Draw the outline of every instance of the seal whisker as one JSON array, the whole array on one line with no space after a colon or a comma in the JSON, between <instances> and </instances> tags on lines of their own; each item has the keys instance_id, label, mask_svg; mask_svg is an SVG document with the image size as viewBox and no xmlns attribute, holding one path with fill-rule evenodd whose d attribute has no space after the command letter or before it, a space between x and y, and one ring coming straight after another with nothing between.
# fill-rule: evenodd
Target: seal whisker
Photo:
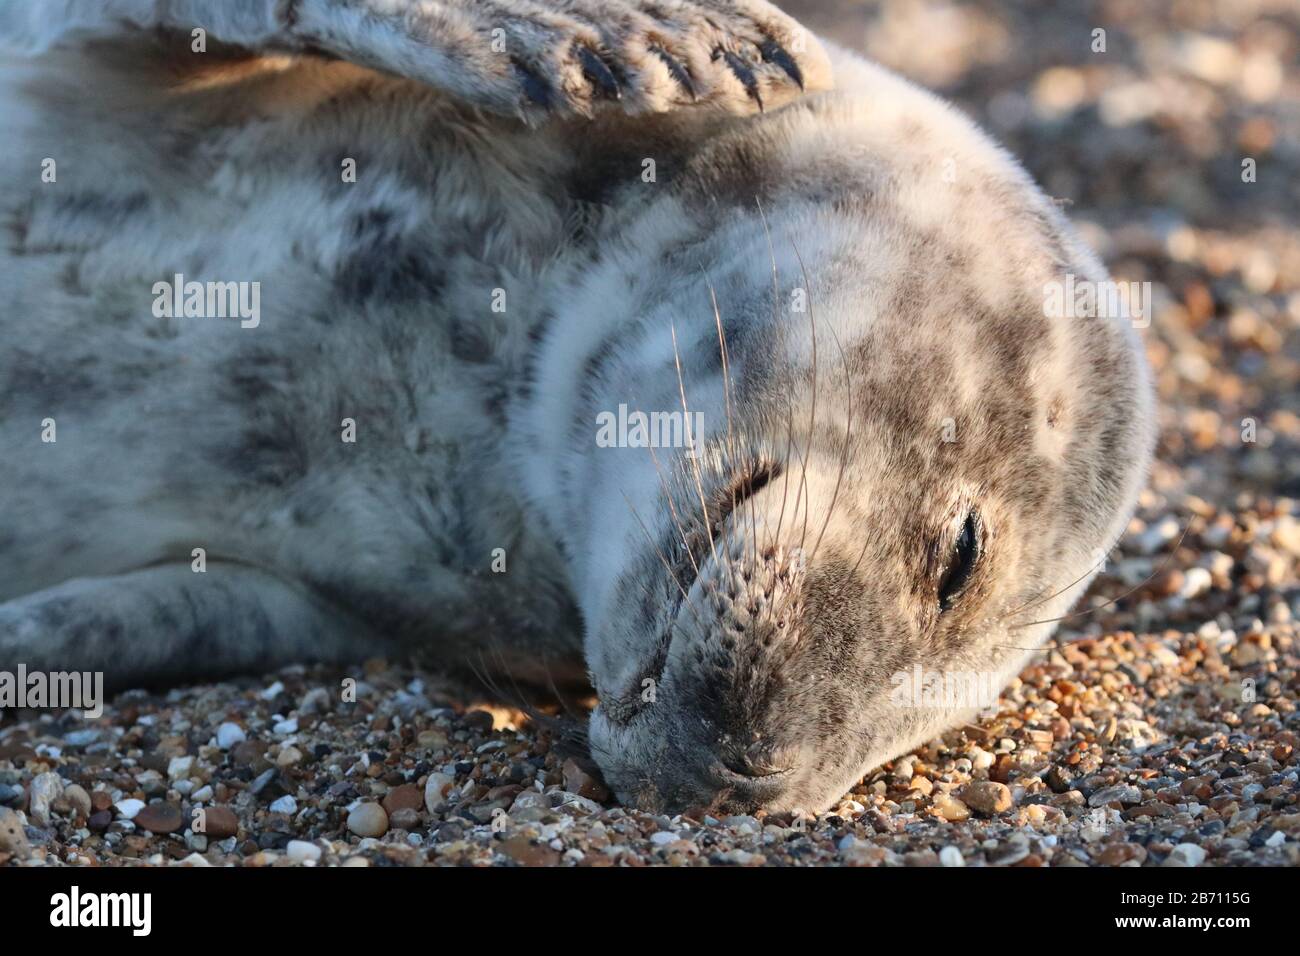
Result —
<instances>
[{"instance_id":1,"label":"seal whisker","mask_svg":"<svg viewBox=\"0 0 1300 956\"><path fill-rule=\"evenodd\" d=\"M624 492L620 492L632 513L639 526L654 549L667 570L672 581L676 585L682 596L684 605L694 614L694 610L690 602L688 593L678 577L672 565L664 554L662 550L654 540L641 517ZM701 581L707 589L708 581ZM700 624L698 616L695 623Z\"/></svg>"},{"instance_id":2,"label":"seal whisker","mask_svg":"<svg viewBox=\"0 0 1300 956\"><path fill-rule=\"evenodd\" d=\"M1054 618L1008 626L1008 630L1022 629L1040 624L1053 623L1085 616L1095 613L1108 607L1139 591L1158 576L1163 573L1175 556L1190 527L1191 519L1187 522L1166 559L1156 570L1139 584L1117 596L1091 608Z\"/></svg>"},{"instance_id":3,"label":"seal whisker","mask_svg":"<svg viewBox=\"0 0 1300 956\"><path fill-rule=\"evenodd\" d=\"M853 400L851 372L845 351L833 326L828 326L845 370L846 406L846 430L838 474L826 515L812 552L807 558L809 564L815 558L837 503L847 465L848 454L851 440L853 416ZM810 282L804 261L792 237L791 244L800 266L806 289L810 288ZM814 315L811 306L811 295L809 295L809 306L810 318Z\"/></svg>"},{"instance_id":4,"label":"seal whisker","mask_svg":"<svg viewBox=\"0 0 1300 956\"><path fill-rule=\"evenodd\" d=\"M707 503L703 488L698 456L692 462L694 470L695 480L701 506L701 516L714 559L718 561L717 548L712 529L712 524L709 517ZM689 416L689 411L684 386L683 375L675 325L675 321L670 320L670 327L676 371L682 408L684 416Z\"/></svg>"},{"instance_id":5,"label":"seal whisker","mask_svg":"<svg viewBox=\"0 0 1300 956\"><path fill-rule=\"evenodd\" d=\"M667 482L667 478L652 445L647 445L647 450L655 467L673 522L680 537L688 559L697 577L700 573L700 568L695 560L691 545L676 507L675 497Z\"/></svg>"}]
</instances>

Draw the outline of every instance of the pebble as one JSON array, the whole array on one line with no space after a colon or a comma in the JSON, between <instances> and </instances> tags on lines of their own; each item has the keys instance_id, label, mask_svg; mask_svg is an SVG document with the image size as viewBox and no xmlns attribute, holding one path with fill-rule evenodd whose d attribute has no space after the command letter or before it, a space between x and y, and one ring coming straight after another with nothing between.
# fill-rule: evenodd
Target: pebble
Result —
<instances>
[{"instance_id":1,"label":"pebble","mask_svg":"<svg viewBox=\"0 0 1300 956\"><path fill-rule=\"evenodd\" d=\"M1088 806L1093 807L1102 807L1115 802L1127 805L1141 803L1141 794L1137 787L1126 785L1118 785L1097 790L1088 799Z\"/></svg>"},{"instance_id":2,"label":"pebble","mask_svg":"<svg viewBox=\"0 0 1300 956\"><path fill-rule=\"evenodd\" d=\"M609 800L611 795L606 786L572 757L565 761L562 770L565 790L596 802L604 802Z\"/></svg>"},{"instance_id":3,"label":"pebble","mask_svg":"<svg viewBox=\"0 0 1300 956\"><path fill-rule=\"evenodd\" d=\"M1011 809L1013 802L1010 789L1004 784L991 781L978 781L970 784L963 793L962 799L965 804L977 812L986 815L993 815Z\"/></svg>"},{"instance_id":4,"label":"pebble","mask_svg":"<svg viewBox=\"0 0 1300 956\"><path fill-rule=\"evenodd\" d=\"M424 793L424 801L426 809L430 814L434 814L439 806L444 802L444 791L454 783L455 777L442 773L436 772L428 775Z\"/></svg>"},{"instance_id":5,"label":"pebble","mask_svg":"<svg viewBox=\"0 0 1300 956\"><path fill-rule=\"evenodd\" d=\"M224 806L213 806L204 809L204 823L206 835L212 840L221 840L236 836L239 829L237 817L232 810Z\"/></svg>"},{"instance_id":6,"label":"pebble","mask_svg":"<svg viewBox=\"0 0 1300 956\"><path fill-rule=\"evenodd\" d=\"M132 818L136 826L156 834L164 834L177 832L183 828L185 820L179 807L170 803L160 802L147 805Z\"/></svg>"},{"instance_id":7,"label":"pebble","mask_svg":"<svg viewBox=\"0 0 1300 956\"><path fill-rule=\"evenodd\" d=\"M941 864L946 867L963 867L965 863L962 853L957 847L949 845L942 848L939 853L939 859Z\"/></svg>"},{"instance_id":8,"label":"pebble","mask_svg":"<svg viewBox=\"0 0 1300 956\"><path fill-rule=\"evenodd\" d=\"M1200 866L1206 858L1207 854L1203 848L1197 845L1188 843L1180 843L1173 848L1163 865L1173 867L1193 867Z\"/></svg>"},{"instance_id":9,"label":"pebble","mask_svg":"<svg viewBox=\"0 0 1300 956\"><path fill-rule=\"evenodd\" d=\"M167 772L168 779L172 781L187 779L190 775L193 769L194 763L194 757L190 756L173 757L168 763Z\"/></svg>"},{"instance_id":10,"label":"pebble","mask_svg":"<svg viewBox=\"0 0 1300 956\"><path fill-rule=\"evenodd\" d=\"M386 833L389 827L388 815L380 804L372 802L364 802L359 804L350 811L347 818L347 829L359 837L379 837Z\"/></svg>"},{"instance_id":11,"label":"pebble","mask_svg":"<svg viewBox=\"0 0 1300 956\"><path fill-rule=\"evenodd\" d=\"M217 745L223 750L228 750L247 739L244 731L239 725L232 722L224 722L218 727L216 735Z\"/></svg>"},{"instance_id":12,"label":"pebble","mask_svg":"<svg viewBox=\"0 0 1300 956\"><path fill-rule=\"evenodd\" d=\"M284 795L273 801L269 806L269 810L274 813L279 813L292 816L297 810L297 804L295 798L290 795Z\"/></svg>"},{"instance_id":13,"label":"pebble","mask_svg":"<svg viewBox=\"0 0 1300 956\"><path fill-rule=\"evenodd\" d=\"M418 810L424 805L424 797L419 787L414 784L407 783L398 786L389 791L382 800L382 805L385 811L390 817L396 812L403 809Z\"/></svg>"},{"instance_id":14,"label":"pebble","mask_svg":"<svg viewBox=\"0 0 1300 956\"><path fill-rule=\"evenodd\" d=\"M286 846L285 851L288 858L297 862L319 861L322 855L322 849L314 843L300 840L290 840Z\"/></svg>"},{"instance_id":15,"label":"pebble","mask_svg":"<svg viewBox=\"0 0 1300 956\"><path fill-rule=\"evenodd\" d=\"M408 808L399 808L389 815L390 828L410 831L416 829L420 823L420 815L416 809Z\"/></svg>"},{"instance_id":16,"label":"pebble","mask_svg":"<svg viewBox=\"0 0 1300 956\"><path fill-rule=\"evenodd\" d=\"M963 801L946 794L934 800L932 805L935 811L944 819L949 822L961 822L970 818L970 809Z\"/></svg>"},{"instance_id":17,"label":"pebble","mask_svg":"<svg viewBox=\"0 0 1300 956\"><path fill-rule=\"evenodd\" d=\"M660 846L664 846L676 842L679 838L678 834L668 831L658 831L650 836L650 842L655 845Z\"/></svg>"},{"instance_id":18,"label":"pebble","mask_svg":"<svg viewBox=\"0 0 1300 956\"><path fill-rule=\"evenodd\" d=\"M49 827L51 820L51 804L63 794L64 786L58 774L51 772L44 772L36 776L31 782L28 814L34 824L40 827Z\"/></svg>"},{"instance_id":19,"label":"pebble","mask_svg":"<svg viewBox=\"0 0 1300 956\"><path fill-rule=\"evenodd\" d=\"M88 818L92 811L92 802L90 794L78 784L72 784L64 790L63 797L74 809L79 818Z\"/></svg>"},{"instance_id":20,"label":"pebble","mask_svg":"<svg viewBox=\"0 0 1300 956\"><path fill-rule=\"evenodd\" d=\"M144 809L145 805L143 801L133 798L129 798L114 804L118 814L122 819L128 820L132 820Z\"/></svg>"},{"instance_id":21,"label":"pebble","mask_svg":"<svg viewBox=\"0 0 1300 956\"><path fill-rule=\"evenodd\" d=\"M16 859L26 859L30 853L30 844L26 836L21 818L18 813L8 808L0 807L0 853L12 854Z\"/></svg>"}]
</instances>

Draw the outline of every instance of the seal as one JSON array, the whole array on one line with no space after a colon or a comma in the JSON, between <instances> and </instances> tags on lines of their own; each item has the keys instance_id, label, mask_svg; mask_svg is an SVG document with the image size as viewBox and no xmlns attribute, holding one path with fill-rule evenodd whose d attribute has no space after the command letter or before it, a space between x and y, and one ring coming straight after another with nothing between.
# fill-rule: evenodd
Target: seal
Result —
<instances>
[{"instance_id":1,"label":"seal","mask_svg":"<svg viewBox=\"0 0 1300 956\"><path fill-rule=\"evenodd\" d=\"M600 700L588 724L591 753L621 800L648 808L823 809L873 766L966 719L1027 662L1081 594L1127 523L1153 450L1152 393L1132 314L1107 308L1107 273L1018 165L955 110L890 73L811 36L766 3L597 0L545 4L328 0L163 3L112 0L91 13L55 3L0 12L0 105L18 146L4 155L0 413L0 664L101 671L115 687L423 648L449 666L485 666L523 681L591 682ZM1058 308L1063 288L1097 291L1079 308Z\"/></svg>"}]
</instances>

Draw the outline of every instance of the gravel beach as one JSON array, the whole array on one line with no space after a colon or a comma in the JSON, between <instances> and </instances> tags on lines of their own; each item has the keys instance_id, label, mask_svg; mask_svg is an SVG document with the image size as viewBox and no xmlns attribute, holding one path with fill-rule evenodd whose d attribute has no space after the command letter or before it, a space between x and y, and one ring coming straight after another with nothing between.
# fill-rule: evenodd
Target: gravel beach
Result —
<instances>
[{"instance_id":1,"label":"gravel beach","mask_svg":"<svg viewBox=\"0 0 1300 956\"><path fill-rule=\"evenodd\" d=\"M703 809L669 819L618 807L590 766L553 740L553 730L438 674L401 662L372 661L353 671L309 666L162 693L133 692L114 698L97 721L72 713L6 713L0 721L0 864L63 866L537 865L1220 866L1300 864L1300 298L1300 10L1294 2L1119 0L1104 3L808 2L782 4L812 28L953 99L1007 145L1063 206L1120 280L1151 283L1153 321L1144 334L1162 402L1157 464L1128 533L1058 637L980 719L870 773L826 813L713 818Z\"/></svg>"}]
</instances>

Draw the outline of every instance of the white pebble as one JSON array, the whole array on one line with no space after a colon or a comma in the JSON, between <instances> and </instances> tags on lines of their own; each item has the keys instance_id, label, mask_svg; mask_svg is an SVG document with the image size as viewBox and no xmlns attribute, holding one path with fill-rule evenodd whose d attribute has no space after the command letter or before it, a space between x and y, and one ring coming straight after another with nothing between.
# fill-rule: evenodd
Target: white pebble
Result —
<instances>
[{"instance_id":1,"label":"white pebble","mask_svg":"<svg viewBox=\"0 0 1300 956\"><path fill-rule=\"evenodd\" d=\"M1184 572L1184 582L1179 592L1180 596L1186 599L1192 599L1209 591L1213 584L1212 576L1210 571L1200 567L1191 567Z\"/></svg>"},{"instance_id":2,"label":"white pebble","mask_svg":"<svg viewBox=\"0 0 1300 956\"><path fill-rule=\"evenodd\" d=\"M218 727L216 737L218 746L223 750L229 750L237 744L246 740L246 734L239 725L231 722L225 722Z\"/></svg>"},{"instance_id":3,"label":"white pebble","mask_svg":"<svg viewBox=\"0 0 1300 956\"><path fill-rule=\"evenodd\" d=\"M269 807L271 812L281 813L291 815L295 813L297 809L296 799L289 795L285 795L272 802Z\"/></svg>"},{"instance_id":4,"label":"white pebble","mask_svg":"<svg viewBox=\"0 0 1300 956\"><path fill-rule=\"evenodd\" d=\"M964 859L960 851L954 846L949 845L942 848L939 854L939 859L941 864L946 867L964 867Z\"/></svg>"},{"instance_id":5,"label":"white pebble","mask_svg":"<svg viewBox=\"0 0 1300 956\"><path fill-rule=\"evenodd\" d=\"M286 720L282 720L274 724L272 729L275 734L280 735L287 735L296 733L298 730L298 722L296 718L291 718Z\"/></svg>"},{"instance_id":6,"label":"white pebble","mask_svg":"<svg viewBox=\"0 0 1300 956\"><path fill-rule=\"evenodd\" d=\"M1165 861L1163 866L1182 867L1193 867L1201 865L1207 856L1206 851L1198 845L1187 843L1183 843L1175 846Z\"/></svg>"},{"instance_id":7,"label":"white pebble","mask_svg":"<svg viewBox=\"0 0 1300 956\"><path fill-rule=\"evenodd\" d=\"M655 845L662 846L675 842L678 838L677 834L667 831L658 831L650 836L650 842Z\"/></svg>"},{"instance_id":8,"label":"white pebble","mask_svg":"<svg viewBox=\"0 0 1300 956\"><path fill-rule=\"evenodd\" d=\"M435 813L438 806L444 802L443 790L454 782L454 777L440 772L429 773L426 783L424 795L425 806L429 813Z\"/></svg>"},{"instance_id":9,"label":"white pebble","mask_svg":"<svg viewBox=\"0 0 1300 956\"><path fill-rule=\"evenodd\" d=\"M310 842L298 840L292 840L287 844L286 851L288 858L299 862L318 861L322 854L321 848Z\"/></svg>"},{"instance_id":10,"label":"white pebble","mask_svg":"<svg viewBox=\"0 0 1300 956\"><path fill-rule=\"evenodd\" d=\"M133 820L136 815L143 809L145 805L143 801L136 799L127 799L114 804L119 815L126 820Z\"/></svg>"},{"instance_id":11,"label":"white pebble","mask_svg":"<svg viewBox=\"0 0 1300 956\"><path fill-rule=\"evenodd\" d=\"M172 781L183 780L189 777L194 765L194 756L179 756L171 759L168 764L167 773L168 779Z\"/></svg>"}]
</instances>

